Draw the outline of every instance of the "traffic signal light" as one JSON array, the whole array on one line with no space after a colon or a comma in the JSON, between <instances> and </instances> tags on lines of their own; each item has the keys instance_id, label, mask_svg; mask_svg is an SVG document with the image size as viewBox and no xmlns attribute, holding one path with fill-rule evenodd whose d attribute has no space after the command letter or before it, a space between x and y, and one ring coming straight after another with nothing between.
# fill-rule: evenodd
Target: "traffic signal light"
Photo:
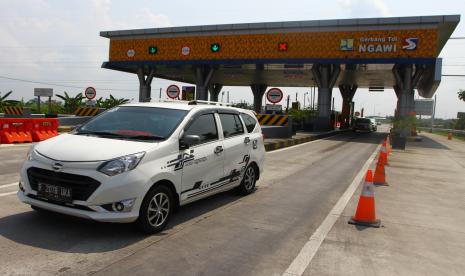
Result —
<instances>
[{"instance_id":1,"label":"traffic signal light","mask_svg":"<svg viewBox=\"0 0 465 276\"><path fill-rule=\"evenodd\" d=\"M148 49L148 51L150 55L154 55L157 54L158 50L156 46L150 46Z\"/></svg>"},{"instance_id":2,"label":"traffic signal light","mask_svg":"<svg viewBox=\"0 0 465 276\"><path fill-rule=\"evenodd\" d=\"M220 44L218 43L214 43L212 44L211 45L211 52L216 53L220 51Z\"/></svg>"}]
</instances>

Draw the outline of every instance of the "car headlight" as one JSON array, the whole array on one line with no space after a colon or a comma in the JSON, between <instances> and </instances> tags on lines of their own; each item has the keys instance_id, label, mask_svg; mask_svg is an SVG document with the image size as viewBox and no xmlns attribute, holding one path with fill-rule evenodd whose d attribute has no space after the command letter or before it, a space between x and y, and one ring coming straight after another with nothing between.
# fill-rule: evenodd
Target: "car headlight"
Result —
<instances>
[{"instance_id":1,"label":"car headlight","mask_svg":"<svg viewBox=\"0 0 465 276\"><path fill-rule=\"evenodd\" d=\"M136 153L134 154L121 157L111 160L108 161L102 164L97 170L109 176L112 176L120 174L124 172L132 170L137 167L137 166L145 154L145 152L139 152L141 153Z\"/></svg>"},{"instance_id":2,"label":"car headlight","mask_svg":"<svg viewBox=\"0 0 465 276\"><path fill-rule=\"evenodd\" d=\"M34 149L35 145L32 145L29 149L26 155L26 161L32 161L34 158Z\"/></svg>"}]
</instances>

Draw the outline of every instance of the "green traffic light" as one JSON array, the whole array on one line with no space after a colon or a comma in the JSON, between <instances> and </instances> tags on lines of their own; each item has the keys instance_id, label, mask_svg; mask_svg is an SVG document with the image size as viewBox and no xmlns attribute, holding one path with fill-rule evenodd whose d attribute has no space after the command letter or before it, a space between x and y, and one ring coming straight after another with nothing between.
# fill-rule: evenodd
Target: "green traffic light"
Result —
<instances>
[{"instance_id":1,"label":"green traffic light","mask_svg":"<svg viewBox=\"0 0 465 276\"><path fill-rule=\"evenodd\" d=\"M158 50L157 47L154 46L150 46L148 50L149 50L149 54L154 55L156 54Z\"/></svg>"},{"instance_id":2,"label":"green traffic light","mask_svg":"<svg viewBox=\"0 0 465 276\"><path fill-rule=\"evenodd\" d=\"M211 50L214 54L215 53L220 51L220 44L218 43L215 43L211 44Z\"/></svg>"}]
</instances>

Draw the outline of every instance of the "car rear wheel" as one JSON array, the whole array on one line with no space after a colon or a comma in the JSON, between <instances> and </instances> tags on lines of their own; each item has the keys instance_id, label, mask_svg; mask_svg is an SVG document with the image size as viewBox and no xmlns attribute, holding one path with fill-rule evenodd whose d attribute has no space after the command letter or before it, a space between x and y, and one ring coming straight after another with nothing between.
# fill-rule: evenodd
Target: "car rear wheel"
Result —
<instances>
[{"instance_id":1,"label":"car rear wheel","mask_svg":"<svg viewBox=\"0 0 465 276\"><path fill-rule=\"evenodd\" d=\"M173 196L171 190L165 186L156 186L148 192L143 201L139 213L139 217L137 221L137 224L141 230L148 234L152 234L157 233L163 230L166 226L171 216L173 209L174 205Z\"/></svg>"},{"instance_id":2,"label":"car rear wheel","mask_svg":"<svg viewBox=\"0 0 465 276\"><path fill-rule=\"evenodd\" d=\"M246 169L241 183L239 187L238 188L238 192L243 195L247 195L253 193L255 190L255 186L257 178L257 173L256 169L253 165L249 165Z\"/></svg>"}]
</instances>

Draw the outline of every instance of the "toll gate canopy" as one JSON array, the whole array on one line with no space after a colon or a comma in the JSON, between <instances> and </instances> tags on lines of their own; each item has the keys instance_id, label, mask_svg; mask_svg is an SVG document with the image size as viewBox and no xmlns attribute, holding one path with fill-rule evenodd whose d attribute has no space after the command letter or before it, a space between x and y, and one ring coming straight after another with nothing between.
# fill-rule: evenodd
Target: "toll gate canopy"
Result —
<instances>
[{"instance_id":1,"label":"toll gate canopy","mask_svg":"<svg viewBox=\"0 0 465 276\"><path fill-rule=\"evenodd\" d=\"M287 87L308 87L316 84L313 79L311 68L314 63L332 63L342 64L342 73L338 75L337 83L357 83L359 87L385 86L390 88L396 84L391 70L395 63L426 64L430 73L419 84L420 96L431 97L440 80L440 61L437 57L460 20L460 15L447 16L406 17L283 22L217 25L144 29L101 32L101 36L110 38L109 61L104 63L102 67L136 74L139 67L156 67L155 77L171 80L196 84L196 78L193 67L200 64L208 64L217 66L210 82L231 86L248 86L255 83L265 83L270 86ZM346 65L360 64L356 70L346 70ZM265 65L258 75L256 68L257 64Z\"/></svg>"},{"instance_id":2,"label":"toll gate canopy","mask_svg":"<svg viewBox=\"0 0 465 276\"><path fill-rule=\"evenodd\" d=\"M210 91L210 99L215 100L222 86L250 86L254 95L254 105L260 107L264 91L269 87L304 87L317 86L319 90L318 101L319 116L328 121L332 89L335 85L340 88L346 107L357 88L369 88L374 91L381 91L385 88L394 88L398 97L398 107L401 116L413 109L411 92L416 88L422 97L431 98L441 81L442 62L438 56L460 21L460 15L434 16L325 20L216 25L110 31L103 31L99 35L110 39L109 60L103 63L103 68L138 74L140 84L140 101L150 100L150 83L154 77L197 85L197 99L207 100Z\"/></svg>"}]
</instances>

